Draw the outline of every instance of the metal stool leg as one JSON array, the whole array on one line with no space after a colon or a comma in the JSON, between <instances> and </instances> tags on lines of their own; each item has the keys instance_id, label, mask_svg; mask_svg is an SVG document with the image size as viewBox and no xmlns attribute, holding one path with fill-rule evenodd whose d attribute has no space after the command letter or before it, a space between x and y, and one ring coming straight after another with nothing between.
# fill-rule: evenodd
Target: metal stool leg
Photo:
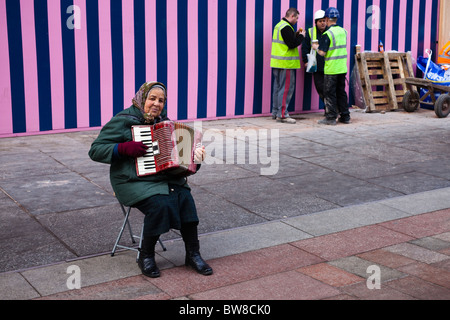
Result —
<instances>
[{"instance_id":1,"label":"metal stool leg","mask_svg":"<svg viewBox=\"0 0 450 320\"><path fill-rule=\"evenodd\" d=\"M128 225L129 232L131 237L132 243L136 243L135 239L135 235L134 237L133 234L130 222L129 223L129 218L128 220L131 211L131 207L128 207L128 208L126 211L125 208L122 204L120 204L126 220L126 224Z\"/></svg>"},{"instance_id":2,"label":"metal stool leg","mask_svg":"<svg viewBox=\"0 0 450 320\"><path fill-rule=\"evenodd\" d=\"M134 236L132 230L131 225L129 221L130 211L131 213L131 207L126 208L120 203L121 208L124 215L124 221L122 225L118 236L114 245L113 249L110 256L114 256L115 252L116 252L117 248L121 248L131 250L137 251L137 256L136 260L139 259L140 253L139 249L142 247L143 236L144 228L144 224L142 227L140 236ZM123 235L124 229L125 229L127 225L130 233L132 242L136 243L135 239L138 238L139 240L139 247L137 248L120 245L119 242L121 239ZM158 240L163 250L163 251L167 251L167 249L163 243L161 239Z\"/></svg>"}]
</instances>

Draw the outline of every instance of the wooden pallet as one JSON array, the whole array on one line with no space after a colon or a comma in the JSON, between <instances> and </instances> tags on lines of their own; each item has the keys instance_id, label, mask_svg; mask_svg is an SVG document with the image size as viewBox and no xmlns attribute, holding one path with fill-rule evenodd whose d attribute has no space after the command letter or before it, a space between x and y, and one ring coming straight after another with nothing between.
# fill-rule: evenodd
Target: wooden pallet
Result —
<instances>
[{"instance_id":1,"label":"wooden pallet","mask_svg":"<svg viewBox=\"0 0 450 320\"><path fill-rule=\"evenodd\" d=\"M401 108L404 94L408 91L405 81L405 78L414 77L410 53L379 52L364 52L355 54L355 67L360 80L361 89L366 110L366 112L385 111L395 110Z\"/></svg>"}]
</instances>

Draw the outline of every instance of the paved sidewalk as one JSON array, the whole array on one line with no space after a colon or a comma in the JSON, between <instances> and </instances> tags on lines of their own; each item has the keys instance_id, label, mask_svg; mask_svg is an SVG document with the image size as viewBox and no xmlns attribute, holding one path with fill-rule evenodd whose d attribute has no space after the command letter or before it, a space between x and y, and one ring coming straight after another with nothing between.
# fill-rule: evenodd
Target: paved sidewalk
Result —
<instances>
[{"instance_id":1,"label":"paved sidewalk","mask_svg":"<svg viewBox=\"0 0 450 320\"><path fill-rule=\"evenodd\" d=\"M178 234L172 231L163 238L168 251L157 250L157 260L162 276L154 280L142 276L135 262L136 252L121 251L113 257L109 256L121 219L121 214L108 185L107 168L86 159L86 151L98 131L0 139L2 166L0 170L0 209L2 233L0 237L0 299L74 299L167 300L171 299L214 300L265 300L374 299L421 300L450 298L450 160L449 119L437 119L427 109L414 113L365 114L353 111L354 124L329 128L316 125L320 115L300 115L296 125L280 124L264 118L203 122L203 129L212 129L223 134L228 129L261 132L263 128L280 129L279 149L266 145L269 151L280 154L270 163L273 167L279 158L279 171L273 176L261 176L261 165L249 163L248 154L245 163L238 163L239 149L233 150L234 164L207 164L190 181L201 219L201 252L215 270L213 276L205 277L184 266L184 250ZM73 265L80 271L81 290L68 290L71 284ZM133 229L139 230L142 217L133 209ZM35 168L30 167L24 153L37 160ZM367 288L376 284L380 274L380 289ZM226 157L215 149L214 158ZM247 151L253 142L246 141ZM258 144L258 155L263 155Z\"/></svg>"}]
</instances>

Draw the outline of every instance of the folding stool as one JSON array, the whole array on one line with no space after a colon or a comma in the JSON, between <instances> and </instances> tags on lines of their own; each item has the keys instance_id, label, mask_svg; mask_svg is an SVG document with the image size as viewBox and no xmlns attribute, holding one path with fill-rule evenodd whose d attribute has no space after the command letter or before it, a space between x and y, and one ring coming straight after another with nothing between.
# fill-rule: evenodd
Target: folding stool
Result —
<instances>
[{"instance_id":1,"label":"folding stool","mask_svg":"<svg viewBox=\"0 0 450 320\"><path fill-rule=\"evenodd\" d=\"M124 220L117 238L111 253L111 256L114 256L115 252L116 252L117 248L121 248L129 250L137 251L137 260L140 254L139 249L142 245L144 226L142 226L141 232L140 236L134 235L129 220L130 213L131 211L131 207L126 207L121 203L119 202L122 211L124 215ZM119 242L121 239L126 226L128 227L132 242L134 244L136 243L135 239L139 239L139 244L138 248L123 245L120 245ZM159 242L164 252L167 250L160 238Z\"/></svg>"}]
</instances>

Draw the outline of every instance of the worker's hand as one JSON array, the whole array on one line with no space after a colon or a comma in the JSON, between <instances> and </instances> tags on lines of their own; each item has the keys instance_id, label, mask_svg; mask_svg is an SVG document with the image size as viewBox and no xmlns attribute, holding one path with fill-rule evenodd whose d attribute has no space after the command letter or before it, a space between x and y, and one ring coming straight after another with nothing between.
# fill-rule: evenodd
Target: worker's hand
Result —
<instances>
[{"instance_id":1,"label":"worker's hand","mask_svg":"<svg viewBox=\"0 0 450 320\"><path fill-rule=\"evenodd\" d=\"M195 148L194 154L194 158L195 162L200 163L205 160L206 157L206 153L205 146L202 146L196 149Z\"/></svg>"},{"instance_id":2,"label":"worker's hand","mask_svg":"<svg viewBox=\"0 0 450 320\"><path fill-rule=\"evenodd\" d=\"M298 35L300 35L300 34L304 36L305 37L306 36L306 32L303 28L299 28L297 32Z\"/></svg>"},{"instance_id":3,"label":"worker's hand","mask_svg":"<svg viewBox=\"0 0 450 320\"><path fill-rule=\"evenodd\" d=\"M317 43L313 43L312 45L312 49L317 51L319 47L319 44Z\"/></svg>"}]
</instances>

